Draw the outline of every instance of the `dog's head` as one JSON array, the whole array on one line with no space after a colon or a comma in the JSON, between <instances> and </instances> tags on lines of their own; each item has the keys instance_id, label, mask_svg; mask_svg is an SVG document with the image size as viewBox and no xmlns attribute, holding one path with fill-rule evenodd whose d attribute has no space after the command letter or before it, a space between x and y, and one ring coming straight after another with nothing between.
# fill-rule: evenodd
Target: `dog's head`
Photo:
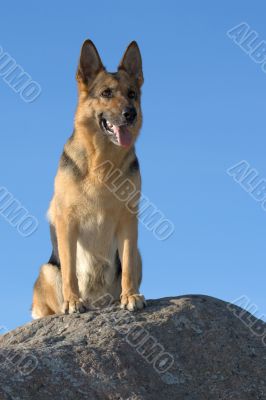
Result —
<instances>
[{"instance_id":1,"label":"dog's head","mask_svg":"<svg viewBox=\"0 0 266 400\"><path fill-rule=\"evenodd\" d=\"M111 142L116 145L126 148L130 148L134 143L138 135L142 121L141 107L140 103L141 89L143 82L142 63L140 51L136 42L132 42L128 47L119 65L117 72L113 73L107 72L94 45L91 40L86 40L82 46L79 64L77 74L77 78L79 90L79 103L76 120L78 122L86 125L104 140Z\"/></svg>"}]
</instances>

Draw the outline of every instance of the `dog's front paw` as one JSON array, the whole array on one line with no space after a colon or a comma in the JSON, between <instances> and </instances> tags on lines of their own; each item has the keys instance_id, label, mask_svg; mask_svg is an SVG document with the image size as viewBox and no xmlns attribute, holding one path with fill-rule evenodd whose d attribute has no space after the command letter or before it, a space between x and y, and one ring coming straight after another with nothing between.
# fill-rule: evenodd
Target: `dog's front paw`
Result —
<instances>
[{"instance_id":1,"label":"dog's front paw","mask_svg":"<svg viewBox=\"0 0 266 400\"><path fill-rule=\"evenodd\" d=\"M133 311L142 309L146 306L146 302L144 296L140 294L134 294L132 295L121 295L121 308L126 309L130 311Z\"/></svg>"},{"instance_id":2,"label":"dog's front paw","mask_svg":"<svg viewBox=\"0 0 266 400\"><path fill-rule=\"evenodd\" d=\"M70 300L64 301L63 310L63 311L65 314L82 313L86 312L86 308L82 300L77 297L74 296L69 299Z\"/></svg>"}]
</instances>

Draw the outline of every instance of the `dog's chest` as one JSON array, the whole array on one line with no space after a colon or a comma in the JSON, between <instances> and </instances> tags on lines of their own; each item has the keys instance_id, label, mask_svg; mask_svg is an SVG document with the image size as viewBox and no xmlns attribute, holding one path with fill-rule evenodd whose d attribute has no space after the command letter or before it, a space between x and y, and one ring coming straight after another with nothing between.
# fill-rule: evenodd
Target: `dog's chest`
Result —
<instances>
[{"instance_id":1,"label":"dog's chest","mask_svg":"<svg viewBox=\"0 0 266 400\"><path fill-rule=\"evenodd\" d=\"M116 227L116 219L110 215L99 210L94 210L94 214L88 214L85 221L80 226L77 244L76 267L80 290L83 297L88 297L93 292L98 292L102 288L110 287L115 279L116 273L116 269L115 260L117 248L117 243L115 235Z\"/></svg>"}]
</instances>

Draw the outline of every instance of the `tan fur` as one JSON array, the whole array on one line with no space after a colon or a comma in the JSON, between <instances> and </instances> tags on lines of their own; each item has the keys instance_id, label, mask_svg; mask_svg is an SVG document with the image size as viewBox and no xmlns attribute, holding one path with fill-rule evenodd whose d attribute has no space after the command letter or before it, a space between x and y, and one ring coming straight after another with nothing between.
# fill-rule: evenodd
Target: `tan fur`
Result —
<instances>
[{"instance_id":1,"label":"tan fur","mask_svg":"<svg viewBox=\"0 0 266 400\"><path fill-rule=\"evenodd\" d=\"M61 161L55 180L54 194L48 213L49 219L56 231L61 270L49 263L42 267L34 288L32 311L34 318L61 312L82 312L101 296L109 292L115 300L121 299L121 306L130 310L141 309L145 304L144 297L138 293L141 280L141 258L137 247L138 235L138 224L137 215L130 212L122 201L109 190L103 182L106 173L103 164L107 159L121 172L120 181L129 178L139 192L141 188L141 180L139 170L130 173L130 167L136 158L134 144L138 136L142 122L140 102L140 90L143 80L139 50L135 42L128 47L116 76L107 73L92 42L86 41L83 46L77 76L79 95L78 105L75 118L75 133L67 142L64 149L69 165ZM114 120L120 116L124 108L130 103L137 110L137 118L134 124L128 128L133 138L131 148L125 148L112 143L103 133L99 124L98 116L105 111ZM115 257L117 249L122 265L122 275L117 277L115 267ZM106 88L112 88L115 94L112 98L103 98L100 94ZM128 94L129 87L137 92L137 98L129 101ZM136 57L139 61L139 66L133 70Z\"/></svg>"}]
</instances>

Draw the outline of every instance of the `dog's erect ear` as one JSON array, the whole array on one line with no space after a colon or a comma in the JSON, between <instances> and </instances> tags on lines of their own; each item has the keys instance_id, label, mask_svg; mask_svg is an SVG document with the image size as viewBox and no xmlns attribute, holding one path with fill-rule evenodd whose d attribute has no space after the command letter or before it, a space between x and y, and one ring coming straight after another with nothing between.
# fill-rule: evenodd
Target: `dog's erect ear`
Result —
<instances>
[{"instance_id":1,"label":"dog's erect ear","mask_svg":"<svg viewBox=\"0 0 266 400\"><path fill-rule=\"evenodd\" d=\"M142 85L144 81L142 69L142 60L140 51L138 46L136 42L134 41L132 42L131 42L126 51L122 59L118 68L118 70L125 70L126 72L137 80L139 86L141 86Z\"/></svg>"},{"instance_id":2,"label":"dog's erect ear","mask_svg":"<svg viewBox=\"0 0 266 400\"><path fill-rule=\"evenodd\" d=\"M105 69L102 63L101 59L97 50L95 46L91 40L86 40L83 44L81 51L79 63L76 77L78 81L82 81L83 83L87 83L97 75L100 71Z\"/></svg>"}]
</instances>

